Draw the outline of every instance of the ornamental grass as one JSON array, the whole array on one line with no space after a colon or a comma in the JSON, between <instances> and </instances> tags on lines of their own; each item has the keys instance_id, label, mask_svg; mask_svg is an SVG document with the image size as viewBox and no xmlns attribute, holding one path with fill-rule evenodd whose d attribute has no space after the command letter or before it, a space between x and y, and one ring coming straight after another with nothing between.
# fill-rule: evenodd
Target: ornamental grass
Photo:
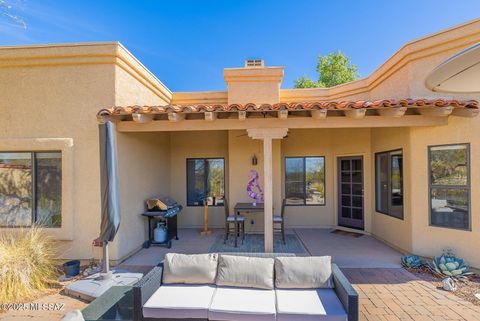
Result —
<instances>
[{"instance_id":1,"label":"ornamental grass","mask_svg":"<svg viewBox=\"0 0 480 321\"><path fill-rule=\"evenodd\" d=\"M56 278L57 272L55 262L55 243L45 232L41 227L36 226L29 228L10 228L0 234L0 303L12 303L24 301L31 299L56 284Z\"/></svg>"}]
</instances>

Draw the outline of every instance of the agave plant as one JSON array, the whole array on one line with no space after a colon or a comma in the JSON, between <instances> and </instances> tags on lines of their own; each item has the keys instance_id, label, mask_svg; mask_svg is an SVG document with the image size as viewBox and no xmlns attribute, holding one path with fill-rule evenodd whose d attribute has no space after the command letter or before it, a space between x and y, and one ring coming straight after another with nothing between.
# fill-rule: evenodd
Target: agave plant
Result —
<instances>
[{"instance_id":1,"label":"agave plant","mask_svg":"<svg viewBox=\"0 0 480 321\"><path fill-rule=\"evenodd\" d=\"M401 258L402 265L407 268L418 269L423 266L423 263L420 257L416 255L406 255Z\"/></svg>"},{"instance_id":2,"label":"agave plant","mask_svg":"<svg viewBox=\"0 0 480 321\"><path fill-rule=\"evenodd\" d=\"M455 278L465 278L473 273L469 271L469 268L465 264L464 260L453 256L444 255L440 256L435 256L430 265L432 272L442 277L446 277L444 276Z\"/></svg>"}]
</instances>

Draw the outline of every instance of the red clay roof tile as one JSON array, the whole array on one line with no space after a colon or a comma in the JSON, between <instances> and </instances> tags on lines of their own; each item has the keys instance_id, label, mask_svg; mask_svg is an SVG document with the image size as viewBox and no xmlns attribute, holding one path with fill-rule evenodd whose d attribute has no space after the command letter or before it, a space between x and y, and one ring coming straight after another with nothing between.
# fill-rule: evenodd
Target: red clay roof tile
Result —
<instances>
[{"instance_id":1,"label":"red clay roof tile","mask_svg":"<svg viewBox=\"0 0 480 321\"><path fill-rule=\"evenodd\" d=\"M442 107L451 106L455 108L479 108L479 102L475 100L465 100L461 101L457 100L437 99L407 99L385 99L370 101L361 100L353 101L344 101L302 102L269 104L263 104L259 105L252 103L242 104L186 105L145 106L117 106L100 110L98 116L119 115L126 115L134 113L155 114L160 114L172 112L177 113L225 112L248 111L260 111L297 110L336 109L340 110L347 109L359 109L364 108L373 109L377 108L416 107L422 107L431 106Z\"/></svg>"}]
</instances>

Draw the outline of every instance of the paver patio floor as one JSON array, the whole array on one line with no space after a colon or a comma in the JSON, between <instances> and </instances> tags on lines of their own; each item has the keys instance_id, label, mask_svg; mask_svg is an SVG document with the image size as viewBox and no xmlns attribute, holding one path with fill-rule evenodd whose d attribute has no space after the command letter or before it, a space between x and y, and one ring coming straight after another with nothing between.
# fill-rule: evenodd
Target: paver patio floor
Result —
<instances>
[{"instance_id":1,"label":"paver patio floor","mask_svg":"<svg viewBox=\"0 0 480 321\"><path fill-rule=\"evenodd\" d=\"M344 268L343 271L359 294L360 298L360 320L374 321L381 320L480 320L480 306L476 306L452 294L436 288L430 283L420 279L401 268L358 268Z\"/></svg>"},{"instance_id":2,"label":"paver patio floor","mask_svg":"<svg viewBox=\"0 0 480 321\"><path fill-rule=\"evenodd\" d=\"M352 283L360 297L360 320L440 320L480 320L480 308L452 294L436 288L430 283L420 279L400 267L400 258L401 254L379 241L369 236L363 236L358 238L330 233L329 229L298 229L289 231L297 234L309 255L331 255ZM152 248L141 251L125 262L123 266L148 265L155 265L163 259L164 254L170 252L193 253L206 253L210 245L221 230L215 230L209 237L201 237L197 230L189 229L179 230L180 240L174 242L171 249L159 248Z\"/></svg>"}]
</instances>

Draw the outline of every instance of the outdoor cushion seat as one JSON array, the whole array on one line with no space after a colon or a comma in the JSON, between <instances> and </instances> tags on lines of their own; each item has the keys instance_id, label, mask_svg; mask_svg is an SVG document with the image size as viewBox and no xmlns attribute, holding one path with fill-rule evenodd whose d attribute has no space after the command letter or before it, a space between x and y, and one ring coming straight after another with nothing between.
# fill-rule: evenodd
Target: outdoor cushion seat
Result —
<instances>
[{"instance_id":1,"label":"outdoor cushion seat","mask_svg":"<svg viewBox=\"0 0 480 321\"><path fill-rule=\"evenodd\" d=\"M273 217L273 221L276 222L282 222L283 220L283 218L279 215L274 215Z\"/></svg>"},{"instance_id":2,"label":"outdoor cushion seat","mask_svg":"<svg viewBox=\"0 0 480 321\"><path fill-rule=\"evenodd\" d=\"M238 321L276 321L275 295L275 291L271 290L252 288L224 287L217 287L209 311L208 316L208 320Z\"/></svg>"},{"instance_id":3,"label":"outdoor cushion seat","mask_svg":"<svg viewBox=\"0 0 480 321\"><path fill-rule=\"evenodd\" d=\"M237 215L237 221L239 221L240 222L245 220L245 217L240 215ZM229 222L233 222L235 221L235 217L233 216L228 216L227 221Z\"/></svg>"},{"instance_id":4,"label":"outdoor cushion seat","mask_svg":"<svg viewBox=\"0 0 480 321\"><path fill-rule=\"evenodd\" d=\"M276 297L277 321L318 321L322 320L347 321L347 313L344 308L333 289L275 289Z\"/></svg>"},{"instance_id":5,"label":"outdoor cushion seat","mask_svg":"<svg viewBox=\"0 0 480 321\"><path fill-rule=\"evenodd\" d=\"M186 285L161 285L158 289L147 301L143 307L143 316L146 317L163 319L164 318L182 319L189 318L195 318L206 319L208 316L208 310L216 288L212 285Z\"/></svg>"}]
</instances>

